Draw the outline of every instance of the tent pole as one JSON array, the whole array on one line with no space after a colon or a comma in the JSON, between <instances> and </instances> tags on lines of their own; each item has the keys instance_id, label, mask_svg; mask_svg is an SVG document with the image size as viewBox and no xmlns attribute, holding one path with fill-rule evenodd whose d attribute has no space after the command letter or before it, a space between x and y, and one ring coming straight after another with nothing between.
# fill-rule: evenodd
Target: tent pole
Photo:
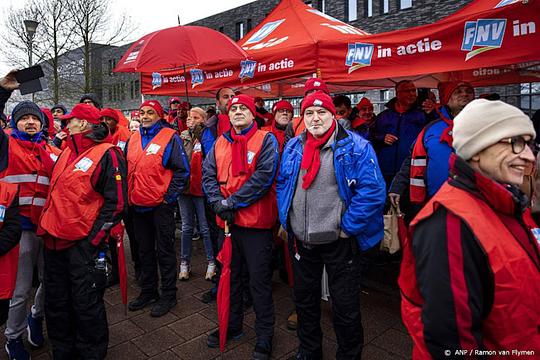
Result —
<instances>
[{"instance_id":1,"label":"tent pole","mask_svg":"<svg viewBox=\"0 0 540 360\"><path fill-rule=\"evenodd\" d=\"M185 90L186 100L189 104L188 86L187 81L187 76L185 64L183 64L183 68L185 80Z\"/></svg>"}]
</instances>

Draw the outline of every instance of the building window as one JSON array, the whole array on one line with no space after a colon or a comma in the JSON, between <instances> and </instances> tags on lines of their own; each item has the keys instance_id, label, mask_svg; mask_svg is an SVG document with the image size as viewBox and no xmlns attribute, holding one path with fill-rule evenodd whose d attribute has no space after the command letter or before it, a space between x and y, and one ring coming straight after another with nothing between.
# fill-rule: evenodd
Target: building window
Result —
<instances>
[{"instance_id":1,"label":"building window","mask_svg":"<svg viewBox=\"0 0 540 360\"><path fill-rule=\"evenodd\" d=\"M247 21L246 32L250 32L252 28L252 21L251 19L247 19Z\"/></svg>"},{"instance_id":2,"label":"building window","mask_svg":"<svg viewBox=\"0 0 540 360\"><path fill-rule=\"evenodd\" d=\"M412 7L412 0L399 0L400 10L407 9Z\"/></svg>"},{"instance_id":3,"label":"building window","mask_svg":"<svg viewBox=\"0 0 540 360\"><path fill-rule=\"evenodd\" d=\"M357 19L357 0L348 0L348 20L349 22L358 20ZM370 2L371 4L371 0L367 0Z\"/></svg>"},{"instance_id":4,"label":"building window","mask_svg":"<svg viewBox=\"0 0 540 360\"><path fill-rule=\"evenodd\" d=\"M372 17L373 15L373 0L366 0L365 2L364 0L365 10L364 8L365 17Z\"/></svg>"},{"instance_id":5,"label":"building window","mask_svg":"<svg viewBox=\"0 0 540 360\"><path fill-rule=\"evenodd\" d=\"M125 83L121 83L121 87L120 98L122 101L125 100L126 96L126 90L125 92L126 88Z\"/></svg>"},{"instance_id":6,"label":"building window","mask_svg":"<svg viewBox=\"0 0 540 360\"><path fill-rule=\"evenodd\" d=\"M135 93L136 97L139 97L140 95L140 80L135 80L134 85L135 83Z\"/></svg>"},{"instance_id":7,"label":"building window","mask_svg":"<svg viewBox=\"0 0 540 360\"><path fill-rule=\"evenodd\" d=\"M130 97L131 99L135 99L135 92L134 85L134 81L131 81L130 84Z\"/></svg>"},{"instance_id":8,"label":"building window","mask_svg":"<svg viewBox=\"0 0 540 360\"><path fill-rule=\"evenodd\" d=\"M237 23L236 24L236 40L240 40L244 35L244 26L243 22L239 22Z\"/></svg>"},{"instance_id":9,"label":"building window","mask_svg":"<svg viewBox=\"0 0 540 360\"><path fill-rule=\"evenodd\" d=\"M389 1L391 0L381 0L380 8L381 12L381 14L385 14L389 13Z\"/></svg>"},{"instance_id":10,"label":"building window","mask_svg":"<svg viewBox=\"0 0 540 360\"><path fill-rule=\"evenodd\" d=\"M112 88L110 85L108 88L108 101L112 101L113 99L113 95Z\"/></svg>"}]
</instances>

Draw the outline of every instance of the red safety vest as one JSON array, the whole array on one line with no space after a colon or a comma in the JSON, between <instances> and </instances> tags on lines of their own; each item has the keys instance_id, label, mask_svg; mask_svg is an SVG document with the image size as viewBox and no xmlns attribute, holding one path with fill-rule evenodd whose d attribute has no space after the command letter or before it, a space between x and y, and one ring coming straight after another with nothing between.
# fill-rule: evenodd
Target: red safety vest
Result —
<instances>
[{"instance_id":1,"label":"red safety vest","mask_svg":"<svg viewBox=\"0 0 540 360\"><path fill-rule=\"evenodd\" d=\"M127 157L128 167L128 193L129 203L133 205L149 207L154 207L162 203L173 176L173 171L164 167L162 163L165 149L176 132L173 128L162 128L158 134L151 140L143 150L142 145L140 132L134 133L128 145Z\"/></svg>"},{"instance_id":2,"label":"red safety vest","mask_svg":"<svg viewBox=\"0 0 540 360\"><path fill-rule=\"evenodd\" d=\"M232 176L232 144L223 136L219 137L214 146L218 181L222 195L226 198L239 190L242 186L252 175L255 172L258 159L267 131L258 130L247 142L249 164L248 173L237 176ZM277 208L274 200L276 196L274 186L259 200L247 207L238 209L235 215L235 224L244 227L263 229L271 229L275 223L277 215ZM217 216L218 225L223 228L224 224L223 220Z\"/></svg>"},{"instance_id":3,"label":"red safety vest","mask_svg":"<svg viewBox=\"0 0 540 360\"><path fill-rule=\"evenodd\" d=\"M7 183L19 184L19 211L21 215L30 219L32 223L37 225L49 191L50 176L55 162L61 151L52 147L45 143L38 144L28 141L23 141L10 137L8 143L8 166L0 175L0 179Z\"/></svg>"},{"instance_id":4,"label":"red safety vest","mask_svg":"<svg viewBox=\"0 0 540 360\"><path fill-rule=\"evenodd\" d=\"M111 143L114 145L119 147L123 151L125 150L125 146L131 135L131 132L124 126L118 125L114 134L111 134Z\"/></svg>"},{"instance_id":5,"label":"red safety vest","mask_svg":"<svg viewBox=\"0 0 540 360\"><path fill-rule=\"evenodd\" d=\"M494 280L494 301L491 311L482 325L483 342L487 350L501 350L524 349L540 352L540 335L538 330L540 325L540 273L527 253L518 243L514 237L497 215L487 204L468 192L445 183L435 196L427 204L412 222L408 239L412 239L415 225L432 215L439 206L443 206L464 221L471 229L488 258ZM403 258L398 282L402 293L402 318L413 340L413 359L431 359L424 340L421 314L424 301L418 289L412 241L407 240L403 247ZM529 230L537 227L529 216L524 216L524 220Z\"/></svg>"},{"instance_id":6,"label":"red safety vest","mask_svg":"<svg viewBox=\"0 0 540 360\"><path fill-rule=\"evenodd\" d=\"M40 228L54 237L66 240L78 241L88 236L104 203L104 197L94 190L91 181L92 176L96 168L107 151L115 146L106 142L94 146L86 150L69 164L69 159L72 151L68 148L61 154L54 169L51 182L51 190L40 219Z\"/></svg>"},{"instance_id":7,"label":"red safety vest","mask_svg":"<svg viewBox=\"0 0 540 360\"><path fill-rule=\"evenodd\" d=\"M305 124L303 120L303 117L297 117L293 118L293 125L294 135L297 136L301 134L305 129Z\"/></svg>"},{"instance_id":8,"label":"red safety vest","mask_svg":"<svg viewBox=\"0 0 540 360\"><path fill-rule=\"evenodd\" d=\"M19 252L19 245L17 245L7 253L0 257L0 299L8 299L12 298L15 286L18 266ZM3 227L5 211L10 207L17 195L18 185L6 183L0 181L0 229Z\"/></svg>"},{"instance_id":9,"label":"red safety vest","mask_svg":"<svg viewBox=\"0 0 540 360\"><path fill-rule=\"evenodd\" d=\"M202 147L199 141L193 138L194 144L190 161L190 175L189 190L189 194L196 196L204 196L202 189L202 164L203 160Z\"/></svg>"},{"instance_id":10,"label":"red safety vest","mask_svg":"<svg viewBox=\"0 0 540 360\"><path fill-rule=\"evenodd\" d=\"M427 190L425 180L428 159L427 152L424 145L424 138L425 132L429 129L430 125L426 125L422 130L418 136L412 151L410 171L410 179L409 183L410 199L411 203L418 204L424 204L427 200ZM438 108L435 110L443 121L448 125L447 129L441 135L440 142L447 142L450 147L452 147L452 133L453 121L445 117Z\"/></svg>"}]
</instances>

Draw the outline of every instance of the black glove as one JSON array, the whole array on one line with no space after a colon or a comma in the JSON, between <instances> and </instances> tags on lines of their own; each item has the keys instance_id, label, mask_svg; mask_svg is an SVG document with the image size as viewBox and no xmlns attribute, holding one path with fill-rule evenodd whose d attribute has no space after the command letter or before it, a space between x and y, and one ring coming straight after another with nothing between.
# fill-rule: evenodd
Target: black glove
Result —
<instances>
[{"instance_id":1,"label":"black glove","mask_svg":"<svg viewBox=\"0 0 540 360\"><path fill-rule=\"evenodd\" d=\"M220 214L226 211L232 210L233 209L222 203L222 201L217 201L212 204L213 211L217 214L217 215L221 217Z\"/></svg>"},{"instance_id":2,"label":"black glove","mask_svg":"<svg viewBox=\"0 0 540 360\"><path fill-rule=\"evenodd\" d=\"M220 213L218 213L218 216L230 226L234 224L234 217L235 211L231 209L223 211Z\"/></svg>"}]
</instances>

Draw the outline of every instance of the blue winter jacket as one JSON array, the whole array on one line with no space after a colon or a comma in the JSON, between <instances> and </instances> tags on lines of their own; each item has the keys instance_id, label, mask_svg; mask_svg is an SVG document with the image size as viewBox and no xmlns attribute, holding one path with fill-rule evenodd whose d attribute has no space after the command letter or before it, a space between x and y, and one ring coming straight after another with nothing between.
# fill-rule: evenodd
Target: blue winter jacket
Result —
<instances>
[{"instance_id":1,"label":"blue winter jacket","mask_svg":"<svg viewBox=\"0 0 540 360\"><path fill-rule=\"evenodd\" d=\"M345 211L341 220L341 229L347 234L356 238L361 250L366 250L372 247L382 239L384 230L383 219L383 212L386 196L384 180L381 175L374 150L369 142L359 135L344 129L339 125L336 141L332 146L334 155L334 166L339 195L345 206ZM291 232L288 222L288 216L294 195L301 164L305 134L301 134L288 142L283 152L281 161L280 170L277 180L277 195L279 218L282 225L285 229Z\"/></svg>"},{"instance_id":2,"label":"blue winter jacket","mask_svg":"<svg viewBox=\"0 0 540 360\"><path fill-rule=\"evenodd\" d=\"M377 152L377 156L382 174L386 177L392 177L399 171L402 164L406 157L408 157L412 143L414 142L423 128L427 123L425 113L421 110L415 107L406 112L401 114L395 111L395 106L396 100L395 98L386 103L387 109L380 113L377 117L372 139ZM391 134L397 136L398 140L391 145L385 145L384 140L385 134Z\"/></svg>"}]
</instances>

